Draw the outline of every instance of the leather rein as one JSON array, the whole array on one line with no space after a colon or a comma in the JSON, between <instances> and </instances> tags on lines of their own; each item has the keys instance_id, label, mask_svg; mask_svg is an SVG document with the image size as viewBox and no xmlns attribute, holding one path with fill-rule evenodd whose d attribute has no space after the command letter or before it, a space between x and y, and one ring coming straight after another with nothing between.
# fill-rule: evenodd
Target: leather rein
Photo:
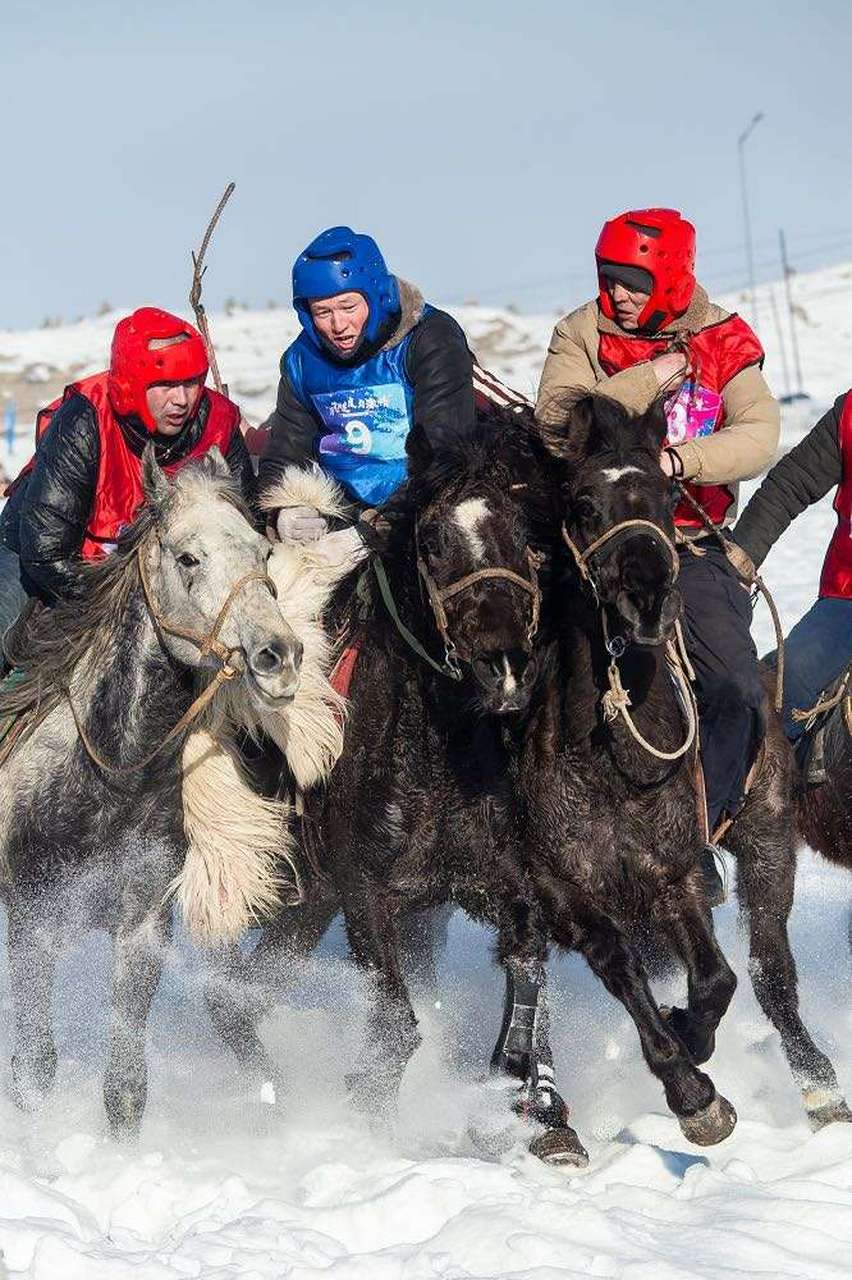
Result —
<instances>
[{"instance_id":1,"label":"leather rein","mask_svg":"<svg viewBox=\"0 0 852 1280\"><path fill-rule=\"evenodd\" d=\"M196 647L202 657L214 656L221 664L215 675L158 745L140 761L128 766L118 766L106 761L95 748L76 710L68 686L63 689L79 737L90 759L102 770L117 776L132 775L146 768L164 748L189 727L213 699L221 686L245 671L245 659L240 647L230 648L219 639L221 630L239 594L249 583L260 582L266 586L273 598L277 600L277 589L274 582L264 570L254 570L240 577L231 588L210 630L205 634L180 626L165 617L152 591L142 552L144 548L138 547L135 553L142 591L150 617L158 631L187 641Z\"/></svg>"},{"instance_id":2,"label":"leather rein","mask_svg":"<svg viewBox=\"0 0 852 1280\"><path fill-rule=\"evenodd\" d=\"M539 626L541 606L541 593L538 580L538 572L544 557L527 545L525 554L530 577L524 576L506 567L493 567L476 570L452 582L444 588L439 587L430 573L417 539L417 570L431 607L437 629L445 646L445 662L448 674L454 679L461 679L461 671L458 664L457 648L451 635L445 602L462 594L481 581L494 580L505 581L521 589L530 595L530 620L526 631L528 652L532 649L533 642Z\"/></svg>"},{"instance_id":3,"label":"leather rein","mask_svg":"<svg viewBox=\"0 0 852 1280\"><path fill-rule=\"evenodd\" d=\"M640 530L643 535L651 536L665 551L670 563L671 584L677 580L680 567L678 552L674 542L659 525L646 519L636 518L618 522L595 539L583 550L572 540L563 522L562 538L572 555L582 580L590 587L599 611L605 647L610 656L608 671L608 688L601 698L604 717L609 723L621 715L632 737L652 757L666 761L675 761L683 757L696 741L698 721L697 704L691 683L694 673L688 658L679 619L675 624L675 640L666 641L666 660L677 688L687 721L687 731L685 741L673 751L664 751L655 747L644 738L630 713L631 701L629 690L623 686L617 662L626 650L628 642L623 635L610 636L605 609L589 562L594 555L627 531ZM630 531L628 538L636 535Z\"/></svg>"}]
</instances>

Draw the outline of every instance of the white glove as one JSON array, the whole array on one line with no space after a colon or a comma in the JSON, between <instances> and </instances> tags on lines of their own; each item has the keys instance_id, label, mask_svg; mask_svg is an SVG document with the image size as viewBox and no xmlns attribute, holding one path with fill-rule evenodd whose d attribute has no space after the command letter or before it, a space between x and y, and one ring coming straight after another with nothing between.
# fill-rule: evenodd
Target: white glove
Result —
<instances>
[{"instance_id":1,"label":"white glove","mask_svg":"<svg viewBox=\"0 0 852 1280\"><path fill-rule=\"evenodd\" d=\"M324 536L328 529L328 519L321 515L317 509L305 506L283 507L278 514L276 522L276 531L281 542L302 544L316 541Z\"/></svg>"},{"instance_id":2,"label":"white glove","mask_svg":"<svg viewBox=\"0 0 852 1280\"><path fill-rule=\"evenodd\" d=\"M318 549L330 565L345 568L352 568L369 554L368 548L364 543L357 529L353 526L328 534L323 540L322 547Z\"/></svg>"}]
</instances>

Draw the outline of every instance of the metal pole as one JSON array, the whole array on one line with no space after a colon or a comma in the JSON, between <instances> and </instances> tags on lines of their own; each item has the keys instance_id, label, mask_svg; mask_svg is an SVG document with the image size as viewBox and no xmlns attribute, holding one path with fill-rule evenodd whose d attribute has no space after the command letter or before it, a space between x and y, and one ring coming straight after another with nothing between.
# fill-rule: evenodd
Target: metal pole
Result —
<instances>
[{"instance_id":1,"label":"metal pole","mask_svg":"<svg viewBox=\"0 0 852 1280\"><path fill-rule=\"evenodd\" d=\"M764 119L764 112L756 112L753 118L738 139L738 146L741 193L748 272L750 307L753 327L757 327L757 310L756 305L754 260L747 189L745 158L745 143L754 129Z\"/></svg>"},{"instance_id":2,"label":"metal pole","mask_svg":"<svg viewBox=\"0 0 852 1280\"><path fill-rule=\"evenodd\" d=\"M791 391L789 373L789 368L786 355L786 349L780 320L780 316L773 285L767 286L773 320L778 341L783 380L785 392L781 402L789 402L791 398Z\"/></svg>"},{"instance_id":3,"label":"metal pole","mask_svg":"<svg viewBox=\"0 0 852 1280\"><path fill-rule=\"evenodd\" d=\"M792 273L787 256L785 234L783 229L779 229L779 236L782 268L788 309L792 348L795 368L796 382L796 390L798 398L805 398L795 320L795 314L792 300L790 280Z\"/></svg>"}]
</instances>

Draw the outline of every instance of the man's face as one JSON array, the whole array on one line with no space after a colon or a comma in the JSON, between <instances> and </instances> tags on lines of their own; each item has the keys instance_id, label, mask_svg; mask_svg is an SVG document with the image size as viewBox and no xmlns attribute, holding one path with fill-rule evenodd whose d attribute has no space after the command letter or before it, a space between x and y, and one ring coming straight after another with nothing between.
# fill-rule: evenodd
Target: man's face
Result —
<instances>
[{"instance_id":1,"label":"man's face","mask_svg":"<svg viewBox=\"0 0 852 1280\"><path fill-rule=\"evenodd\" d=\"M176 436L193 416L198 406L203 387L203 378L198 378L187 381L155 384L146 388L146 397L147 407L158 433L167 436Z\"/></svg>"},{"instance_id":2,"label":"man's face","mask_svg":"<svg viewBox=\"0 0 852 1280\"><path fill-rule=\"evenodd\" d=\"M352 354L358 345L369 316L369 306L363 295L355 290L327 298L310 300L309 308L316 330L330 347L344 357Z\"/></svg>"},{"instance_id":3,"label":"man's face","mask_svg":"<svg viewBox=\"0 0 852 1280\"><path fill-rule=\"evenodd\" d=\"M607 281L607 287L614 309L616 322L623 329L628 331L637 330L639 323L639 318L650 297L649 293L629 289L619 282L615 281Z\"/></svg>"}]
</instances>

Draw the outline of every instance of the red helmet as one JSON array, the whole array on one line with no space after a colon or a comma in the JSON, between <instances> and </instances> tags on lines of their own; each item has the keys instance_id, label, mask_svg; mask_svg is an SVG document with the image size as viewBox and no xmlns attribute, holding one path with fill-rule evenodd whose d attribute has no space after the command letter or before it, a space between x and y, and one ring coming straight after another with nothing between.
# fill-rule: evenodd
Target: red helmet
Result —
<instances>
[{"instance_id":1,"label":"red helmet","mask_svg":"<svg viewBox=\"0 0 852 1280\"><path fill-rule=\"evenodd\" d=\"M113 336L108 385L109 398L115 412L121 416L133 415L140 419L149 432L155 433L156 425L147 406L146 390L157 383L186 381L206 378L209 365L206 349L201 335L192 325L173 315L157 308L146 307L139 309L118 323Z\"/></svg>"},{"instance_id":2,"label":"red helmet","mask_svg":"<svg viewBox=\"0 0 852 1280\"><path fill-rule=\"evenodd\" d=\"M639 317L639 328L654 332L687 310L696 284L694 275L696 235L694 226L675 209L653 208L627 212L605 223L595 249L599 279L599 300L602 311L612 320L615 313L607 281L619 278L618 267L628 268L627 286L649 292L650 296Z\"/></svg>"}]
</instances>

